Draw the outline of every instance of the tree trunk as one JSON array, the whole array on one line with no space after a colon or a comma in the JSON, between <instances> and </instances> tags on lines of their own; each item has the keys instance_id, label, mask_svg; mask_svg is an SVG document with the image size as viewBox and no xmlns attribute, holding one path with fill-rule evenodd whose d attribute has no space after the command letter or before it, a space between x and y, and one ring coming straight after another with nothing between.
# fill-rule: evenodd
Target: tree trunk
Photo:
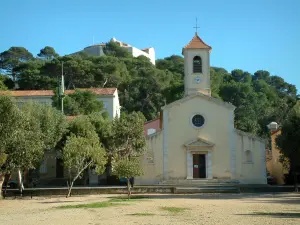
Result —
<instances>
[{"instance_id":1,"label":"tree trunk","mask_svg":"<svg viewBox=\"0 0 300 225\"><path fill-rule=\"evenodd\" d=\"M68 188L68 193L66 197L66 198L70 197L72 188L74 183L74 179L70 184L70 186Z\"/></svg>"},{"instance_id":2,"label":"tree trunk","mask_svg":"<svg viewBox=\"0 0 300 225\"><path fill-rule=\"evenodd\" d=\"M127 183L128 197L128 201L130 199L131 193L131 187L130 180L131 179L127 178Z\"/></svg>"},{"instance_id":3,"label":"tree trunk","mask_svg":"<svg viewBox=\"0 0 300 225\"><path fill-rule=\"evenodd\" d=\"M20 194L22 197L22 192L24 189L22 178L22 174L20 169L18 169L18 182Z\"/></svg>"},{"instance_id":4,"label":"tree trunk","mask_svg":"<svg viewBox=\"0 0 300 225\"><path fill-rule=\"evenodd\" d=\"M4 174L1 174L0 172L0 200L2 197L2 187L4 180L4 176L5 178Z\"/></svg>"},{"instance_id":5,"label":"tree trunk","mask_svg":"<svg viewBox=\"0 0 300 225\"><path fill-rule=\"evenodd\" d=\"M298 183L297 179L298 173L296 172L294 172L294 182L295 192L298 192Z\"/></svg>"},{"instance_id":6,"label":"tree trunk","mask_svg":"<svg viewBox=\"0 0 300 225\"><path fill-rule=\"evenodd\" d=\"M71 180L71 169L69 169L69 171L70 185L68 189L68 193L66 197L66 198L70 197L72 188L74 183L78 178L83 171L84 173L85 168L86 169L91 165L92 161L91 161L85 165L80 171L78 171L77 175L74 177L72 181Z\"/></svg>"},{"instance_id":7,"label":"tree trunk","mask_svg":"<svg viewBox=\"0 0 300 225\"><path fill-rule=\"evenodd\" d=\"M11 173L6 173L4 176L4 182L7 182L3 184L5 185L5 187L4 192L5 197L7 192L8 183L11 177Z\"/></svg>"}]
</instances>

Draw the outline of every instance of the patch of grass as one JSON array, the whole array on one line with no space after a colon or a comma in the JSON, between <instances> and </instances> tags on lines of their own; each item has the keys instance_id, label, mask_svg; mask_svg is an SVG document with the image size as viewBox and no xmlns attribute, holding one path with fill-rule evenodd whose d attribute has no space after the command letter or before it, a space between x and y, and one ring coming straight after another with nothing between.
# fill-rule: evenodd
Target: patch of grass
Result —
<instances>
[{"instance_id":1,"label":"patch of grass","mask_svg":"<svg viewBox=\"0 0 300 225\"><path fill-rule=\"evenodd\" d=\"M162 210L167 211L171 213L178 213L183 212L189 209L187 208L173 207L161 207Z\"/></svg>"},{"instance_id":2,"label":"patch of grass","mask_svg":"<svg viewBox=\"0 0 300 225\"><path fill-rule=\"evenodd\" d=\"M153 216L156 214L150 213L133 213L135 214L131 214L129 215L136 216Z\"/></svg>"},{"instance_id":3,"label":"patch of grass","mask_svg":"<svg viewBox=\"0 0 300 225\"><path fill-rule=\"evenodd\" d=\"M59 209L65 209L82 208L103 208L110 207L115 205L117 205L107 201L105 202L97 202L85 204L70 205L66 205L57 207Z\"/></svg>"},{"instance_id":4,"label":"patch of grass","mask_svg":"<svg viewBox=\"0 0 300 225\"><path fill-rule=\"evenodd\" d=\"M97 202L85 204L70 205L66 205L57 207L59 209L64 209L83 208L104 208L114 206L123 205L127 205L122 203L130 202L134 202L140 199L144 199L147 197L141 196L132 196L128 201L128 198L124 196L120 197L115 197L111 198L107 201L101 202Z\"/></svg>"},{"instance_id":5,"label":"patch of grass","mask_svg":"<svg viewBox=\"0 0 300 225\"><path fill-rule=\"evenodd\" d=\"M109 202L121 202L136 201L142 199L147 199L147 197L143 196L132 196L129 200L128 197L123 196L121 197L116 197L110 198Z\"/></svg>"}]
</instances>

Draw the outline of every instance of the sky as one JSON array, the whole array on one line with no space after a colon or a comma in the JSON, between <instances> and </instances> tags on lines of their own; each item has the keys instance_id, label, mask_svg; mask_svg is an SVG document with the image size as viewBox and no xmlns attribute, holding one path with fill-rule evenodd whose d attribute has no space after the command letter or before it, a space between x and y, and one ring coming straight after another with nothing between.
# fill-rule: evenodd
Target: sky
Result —
<instances>
[{"instance_id":1,"label":"sky","mask_svg":"<svg viewBox=\"0 0 300 225\"><path fill-rule=\"evenodd\" d=\"M253 73L258 70L267 70L273 75L281 76L288 82L294 84L300 91L300 42L300 0L176 0L127 0L102 1L98 0L0 0L0 19L1 23L0 40L0 53L14 46L21 46L26 48L35 55L45 46L52 46L61 55L76 52L94 43L107 42L113 37L138 48L154 47L156 52L156 58L163 58L174 54L181 55L181 49L194 37L196 18L198 18L198 34L206 43L212 46L211 59L211 66L222 67L229 71L239 69Z\"/></svg>"}]
</instances>

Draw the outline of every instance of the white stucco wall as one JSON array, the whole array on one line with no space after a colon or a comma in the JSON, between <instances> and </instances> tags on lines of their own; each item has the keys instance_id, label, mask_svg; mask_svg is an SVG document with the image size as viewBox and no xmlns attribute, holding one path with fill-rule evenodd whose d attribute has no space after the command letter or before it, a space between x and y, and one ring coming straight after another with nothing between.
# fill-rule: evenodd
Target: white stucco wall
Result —
<instances>
[{"instance_id":1,"label":"white stucco wall","mask_svg":"<svg viewBox=\"0 0 300 225\"><path fill-rule=\"evenodd\" d=\"M243 135L243 133L237 132L236 135L236 144L237 148L236 155L236 177L241 183L252 184L267 184L266 175L266 161L265 144L264 140L254 137L247 135ZM251 157L247 157L247 151L251 153Z\"/></svg>"},{"instance_id":2,"label":"white stucco wall","mask_svg":"<svg viewBox=\"0 0 300 225\"><path fill-rule=\"evenodd\" d=\"M182 180L187 179L188 175L187 166L187 150L184 145L189 142L201 138L213 143L214 146L207 148L195 149L195 151L200 151L208 155L207 162L209 169L207 172L207 178L220 179L233 179L231 174L232 168L231 154L232 150L232 132L228 132L232 127L232 123L229 119L233 112L233 108L229 108L221 103L219 104L208 100L200 96L196 96L186 100L179 100L176 104L171 107L165 107L163 111L163 129L152 137L147 139L147 148L152 150L154 155L154 166L145 166L145 174L141 178L142 181L155 179L166 180L178 179ZM196 114L200 114L204 116L205 120L204 126L200 128L193 127L191 123L191 117Z\"/></svg>"},{"instance_id":3,"label":"white stucco wall","mask_svg":"<svg viewBox=\"0 0 300 225\"><path fill-rule=\"evenodd\" d=\"M136 184L145 184L143 185L152 184L159 184L163 179L163 153L162 149L163 141L163 136L161 131L154 134L150 135L146 138L147 150L147 151L144 156L141 157L141 165L143 169L144 174L141 176L136 178L135 181ZM152 161L147 158L151 158L152 156Z\"/></svg>"},{"instance_id":4,"label":"white stucco wall","mask_svg":"<svg viewBox=\"0 0 300 225\"><path fill-rule=\"evenodd\" d=\"M128 44L120 41L114 38L112 38L111 41L116 42L120 45L120 47L127 49L132 55L133 57L144 56L150 59L150 61L154 66L155 64L155 51L153 47L148 48L143 51L144 50L139 49Z\"/></svg>"},{"instance_id":5,"label":"white stucco wall","mask_svg":"<svg viewBox=\"0 0 300 225\"><path fill-rule=\"evenodd\" d=\"M108 112L110 120L118 116L119 118L120 114L120 106L117 89L113 95L108 95L98 96L97 99L98 100L103 102L105 110ZM30 102L30 101L39 103L44 104L52 105L52 96L23 96L19 97L14 97L17 104L17 105L22 106L20 105L27 103L25 102Z\"/></svg>"},{"instance_id":6,"label":"white stucco wall","mask_svg":"<svg viewBox=\"0 0 300 225\"><path fill-rule=\"evenodd\" d=\"M52 96L24 96L20 97L15 97L15 100L18 106L22 106L24 104L28 102L36 102L41 104L45 104L52 105Z\"/></svg>"},{"instance_id":7,"label":"white stucco wall","mask_svg":"<svg viewBox=\"0 0 300 225\"><path fill-rule=\"evenodd\" d=\"M151 62L154 66L155 64L155 52L153 48L149 52L149 54L137 48L131 46L129 47L122 47L125 48L131 53L133 57L144 56L150 59Z\"/></svg>"}]
</instances>

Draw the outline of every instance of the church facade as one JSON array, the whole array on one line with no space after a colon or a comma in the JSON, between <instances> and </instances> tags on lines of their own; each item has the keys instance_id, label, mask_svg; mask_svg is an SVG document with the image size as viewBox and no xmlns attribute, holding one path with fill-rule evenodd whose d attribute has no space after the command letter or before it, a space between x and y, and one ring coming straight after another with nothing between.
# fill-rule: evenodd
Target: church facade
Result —
<instances>
[{"instance_id":1,"label":"church facade","mask_svg":"<svg viewBox=\"0 0 300 225\"><path fill-rule=\"evenodd\" d=\"M234 113L235 107L231 104L211 96L210 81L210 54L212 48L203 41L196 33L192 40L183 48L182 53L184 57L184 73L185 97L170 104L163 107L160 118L147 124L147 128L146 135L148 151L142 161L144 170L144 175L136 179L136 184L176 184L191 183L203 180L208 181L231 182L249 184L267 184L266 171L266 167L265 140L239 130L235 129L234 124ZM155 126L151 128L151 123Z\"/></svg>"}]
</instances>

